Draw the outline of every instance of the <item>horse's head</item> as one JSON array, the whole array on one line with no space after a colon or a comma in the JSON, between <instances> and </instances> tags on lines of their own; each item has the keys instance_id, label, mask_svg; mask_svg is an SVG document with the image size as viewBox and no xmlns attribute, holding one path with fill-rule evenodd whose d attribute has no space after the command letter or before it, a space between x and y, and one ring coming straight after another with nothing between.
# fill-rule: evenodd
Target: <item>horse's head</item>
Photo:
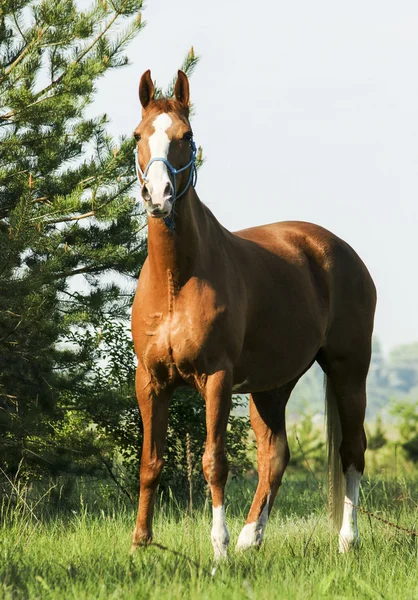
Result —
<instances>
[{"instance_id":1,"label":"horse's head","mask_svg":"<svg viewBox=\"0 0 418 600\"><path fill-rule=\"evenodd\" d=\"M142 196L149 215L156 218L168 217L173 209L174 201L186 192L191 182L195 171L194 164L196 153L191 127L188 119L189 113L189 87L188 78L182 71L178 71L178 78L175 85L173 99L162 98L154 99L154 88L149 69L141 77L139 88L139 97L143 108L141 121L133 133L137 142L136 151L137 173L142 186Z\"/></svg>"}]
</instances>

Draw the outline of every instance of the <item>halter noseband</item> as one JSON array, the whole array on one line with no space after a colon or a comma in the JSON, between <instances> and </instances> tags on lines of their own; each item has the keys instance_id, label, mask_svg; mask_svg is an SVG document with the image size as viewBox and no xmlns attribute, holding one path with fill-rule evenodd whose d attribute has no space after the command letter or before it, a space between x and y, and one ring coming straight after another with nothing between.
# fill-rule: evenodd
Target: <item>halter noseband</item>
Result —
<instances>
[{"instance_id":1,"label":"halter noseband","mask_svg":"<svg viewBox=\"0 0 418 600\"><path fill-rule=\"evenodd\" d=\"M191 185L195 187L197 180L197 171L195 162L196 160L197 150L193 139L190 140L191 158L187 165L179 169L175 169L167 159L163 157L153 157L148 163L144 171L141 169L138 158L138 149L136 145L134 152L135 158L136 174L142 189L147 182L147 175L152 163L159 161L163 162L170 171L173 181L174 198L170 215L164 218L164 222L171 232L174 232L175 226L174 217L175 201L182 197ZM189 168L190 166L190 173L188 181L182 192L177 195L176 176Z\"/></svg>"}]
</instances>

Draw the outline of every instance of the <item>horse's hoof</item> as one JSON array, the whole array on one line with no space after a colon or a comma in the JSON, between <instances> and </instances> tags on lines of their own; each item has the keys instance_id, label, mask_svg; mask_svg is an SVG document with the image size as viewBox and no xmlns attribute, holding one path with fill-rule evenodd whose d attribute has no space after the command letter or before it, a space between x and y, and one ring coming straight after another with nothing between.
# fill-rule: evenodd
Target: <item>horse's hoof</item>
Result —
<instances>
[{"instance_id":1,"label":"horse's hoof","mask_svg":"<svg viewBox=\"0 0 418 600\"><path fill-rule=\"evenodd\" d=\"M226 547L214 549L214 562L217 564L224 562L228 560L228 554L227 545Z\"/></svg>"},{"instance_id":2,"label":"horse's hoof","mask_svg":"<svg viewBox=\"0 0 418 600\"><path fill-rule=\"evenodd\" d=\"M346 535L339 533L339 553L344 554L358 547L360 542L360 538L352 533Z\"/></svg>"},{"instance_id":3,"label":"horse's hoof","mask_svg":"<svg viewBox=\"0 0 418 600\"><path fill-rule=\"evenodd\" d=\"M259 551L261 546L261 544L255 543L250 543L252 544L246 543L247 544L241 543L237 544L235 548L236 552L240 553L250 551L250 550Z\"/></svg>"},{"instance_id":4,"label":"horse's hoof","mask_svg":"<svg viewBox=\"0 0 418 600\"><path fill-rule=\"evenodd\" d=\"M135 554L138 549L140 548L144 548L148 547L151 543L152 542L149 542L145 543L133 543L131 546L129 553L131 555Z\"/></svg>"},{"instance_id":5,"label":"horse's hoof","mask_svg":"<svg viewBox=\"0 0 418 600\"><path fill-rule=\"evenodd\" d=\"M263 534L263 530L257 527L257 522L253 522L255 523L246 524L243 528L239 536L236 547L236 551L240 552L248 550L252 548L259 550L262 542Z\"/></svg>"},{"instance_id":6,"label":"horse's hoof","mask_svg":"<svg viewBox=\"0 0 418 600\"><path fill-rule=\"evenodd\" d=\"M138 539L133 540L132 543L130 550L130 555L134 554L138 548L142 547L146 547L150 545L152 542L152 536L148 535L143 535L145 536L142 536Z\"/></svg>"},{"instance_id":7,"label":"horse's hoof","mask_svg":"<svg viewBox=\"0 0 418 600\"><path fill-rule=\"evenodd\" d=\"M214 558L215 562L221 562L227 560L228 556L228 547L230 539L229 533L226 527L220 532L216 530L212 532L211 539L213 547L214 553Z\"/></svg>"}]
</instances>

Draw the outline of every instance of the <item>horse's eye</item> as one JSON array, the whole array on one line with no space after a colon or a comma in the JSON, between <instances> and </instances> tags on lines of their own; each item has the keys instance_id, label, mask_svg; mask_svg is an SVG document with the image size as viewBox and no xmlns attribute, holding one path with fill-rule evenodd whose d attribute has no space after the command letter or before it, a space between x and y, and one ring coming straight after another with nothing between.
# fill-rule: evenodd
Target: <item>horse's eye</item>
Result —
<instances>
[{"instance_id":1,"label":"horse's eye","mask_svg":"<svg viewBox=\"0 0 418 600\"><path fill-rule=\"evenodd\" d=\"M141 139L141 135L138 133L134 133L133 135L136 141L139 142Z\"/></svg>"},{"instance_id":2,"label":"horse's eye","mask_svg":"<svg viewBox=\"0 0 418 600\"><path fill-rule=\"evenodd\" d=\"M189 131L184 134L182 139L186 141L191 141L193 137L193 132L191 131Z\"/></svg>"}]
</instances>

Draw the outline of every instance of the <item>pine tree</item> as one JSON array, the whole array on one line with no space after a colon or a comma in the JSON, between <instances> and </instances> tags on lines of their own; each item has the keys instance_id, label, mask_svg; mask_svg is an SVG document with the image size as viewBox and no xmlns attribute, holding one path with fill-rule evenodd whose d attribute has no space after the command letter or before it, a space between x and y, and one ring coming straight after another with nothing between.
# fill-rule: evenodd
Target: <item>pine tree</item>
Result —
<instances>
[{"instance_id":1,"label":"pine tree","mask_svg":"<svg viewBox=\"0 0 418 600\"><path fill-rule=\"evenodd\" d=\"M15 474L22 460L29 473L68 469L72 459L63 451L69 443L83 456L88 456L88 446L94 445L90 434L74 416L89 408L75 406L99 352L100 330L105 324L126 317L131 301L132 280L137 277L145 256L144 218L130 194L135 178L132 154L135 141L124 137L116 144L106 131L106 115L88 120L84 110L93 100L96 83L107 71L127 65L126 46L142 28L141 14L142 0L96 0L88 10L81 11L74 0L3 0L0 11L0 465L4 473ZM191 50L183 67L189 74L197 60Z\"/></svg>"}]
</instances>

